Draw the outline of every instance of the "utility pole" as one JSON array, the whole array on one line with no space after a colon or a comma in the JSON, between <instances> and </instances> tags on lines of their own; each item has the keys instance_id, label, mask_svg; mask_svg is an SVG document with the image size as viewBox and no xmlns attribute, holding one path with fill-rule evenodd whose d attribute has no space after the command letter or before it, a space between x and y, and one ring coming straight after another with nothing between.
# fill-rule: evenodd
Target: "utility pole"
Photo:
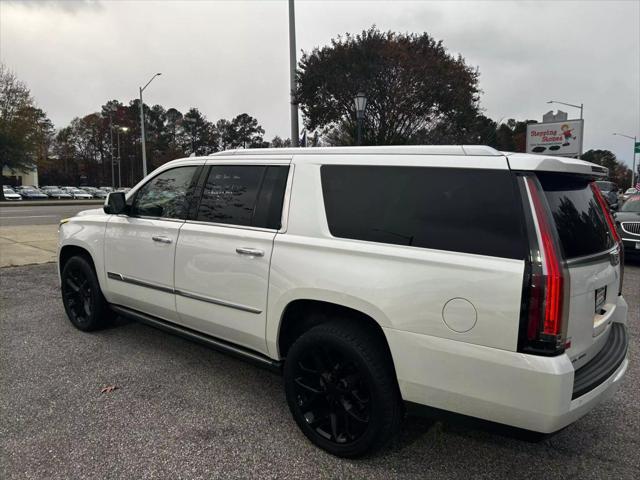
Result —
<instances>
[{"instance_id":1,"label":"utility pole","mask_svg":"<svg viewBox=\"0 0 640 480\"><path fill-rule=\"evenodd\" d=\"M290 83L290 100L291 130L291 143L293 147L299 147L299 140L298 136L299 132L298 121L298 108L294 96L296 88L296 66L297 68L296 52L295 21L294 0L289 0L289 51Z\"/></svg>"},{"instance_id":2,"label":"utility pole","mask_svg":"<svg viewBox=\"0 0 640 480\"><path fill-rule=\"evenodd\" d=\"M111 163L112 183L112 187L115 191L115 176L114 159L113 136L113 130L112 113L111 111L109 115L110 125L110 149Z\"/></svg>"},{"instance_id":3,"label":"utility pole","mask_svg":"<svg viewBox=\"0 0 640 480\"><path fill-rule=\"evenodd\" d=\"M624 134L620 133L612 133L616 136L621 136L633 140L632 161L632 171L630 188L633 188L635 185L636 163L636 152L635 150L637 142L637 137Z\"/></svg>"},{"instance_id":4,"label":"utility pole","mask_svg":"<svg viewBox=\"0 0 640 480\"><path fill-rule=\"evenodd\" d=\"M139 87L140 112L141 132L142 159L143 175L143 179L147 174L146 149L145 127L144 114L144 107L142 93L148 86L157 76L161 75L161 73L156 73L147 83L144 87Z\"/></svg>"}]
</instances>

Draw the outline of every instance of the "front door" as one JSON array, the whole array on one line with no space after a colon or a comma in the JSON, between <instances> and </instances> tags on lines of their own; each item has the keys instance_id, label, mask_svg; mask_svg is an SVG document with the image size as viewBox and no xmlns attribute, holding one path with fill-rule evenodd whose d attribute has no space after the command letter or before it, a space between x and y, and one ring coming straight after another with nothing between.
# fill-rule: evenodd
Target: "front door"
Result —
<instances>
[{"instance_id":1,"label":"front door","mask_svg":"<svg viewBox=\"0 0 640 480\"><path fill-rule=\"evenodd\" d=\"M177 240L188 209L189 193L195 174L199 167L195 164L168 169L153 177L135 193L127 215L114 215L108 222L105 237L105 263L108 287L112 297L110 301L163 319L176 321L174 286L174 263Z\"/></svg>"},{"instance_id":2,"label":"front door","mask_svg":"<svg viewBox=\"0 0 640 480\"><path fill-rule=\"evenodd\" d=\"M281 226L282 209L289 165L212 165L207 176L197 214L181 228L176 251L175 276L176 304L180 323L191 328L266 354L265 329L269 269L274 237Z\"/></svg>"}]
</instances>

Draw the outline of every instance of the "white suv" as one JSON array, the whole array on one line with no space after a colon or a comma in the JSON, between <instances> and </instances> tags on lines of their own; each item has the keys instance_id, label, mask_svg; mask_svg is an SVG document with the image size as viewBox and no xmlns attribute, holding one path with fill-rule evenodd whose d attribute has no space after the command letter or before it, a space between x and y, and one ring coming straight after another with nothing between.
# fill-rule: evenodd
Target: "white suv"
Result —
<instances>
[{"instance_id":1,"label":"white suv","mask_svg":"<svg viewBox=\"0 0 640 480\"><path fill-rule=\"evenodd\" d=\"M60 224L59 266L64 305L71 322L82 331L98 329L119 313L283 372L287 400L295 421L312 442L335 455L352 457L380 448L399 428L407 405L421 405L544 433L554 432L581 417L616 390L627 368L626 302L621 295L622 271L620 241L605 201L593 181L606 175L606 169L583 161L526 154L505 154L483 146L392 147L276 149L227 151L208 157L172 161L155 170L128 193L111 192L103 209L85 211Z\"/></svg>"}]
</instances>

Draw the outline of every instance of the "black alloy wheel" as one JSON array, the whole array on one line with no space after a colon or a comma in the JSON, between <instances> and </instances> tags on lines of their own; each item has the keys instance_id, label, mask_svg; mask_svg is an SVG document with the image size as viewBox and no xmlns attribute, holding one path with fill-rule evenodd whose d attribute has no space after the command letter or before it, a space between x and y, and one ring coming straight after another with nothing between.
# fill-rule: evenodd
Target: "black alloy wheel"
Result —
<instances>
[{"instance_id":1,"label":"black alloy wheel","mask_svg":"<svg viewBox=\"0 0 640 480\"><path fill-rule=\"evenodd\" d=\"M114 316L102 294L92 265L82 256L74 256L67 261L62 268L61 283L63 302L67 315L74 326L82 331L91 331L105 326Z\"/></svg>"},{"instance_id":2,"label":"black alloy wheel","mask_svg":"<svg viewBox=\"0 0 640 480\"><path fill-rule=\"evenodd\" d=\"M349 319L334 319L311 328L296 340L287 353L284 368L285 391L290 410L297 424L308 439L321 448L336 456L352 458L371 453L386 445L398 431L403 417L403 406L390 353L383 335L371 328L355 324Z\"/></svg>"},{"instance_id":3,"label":"black alloy wheel","mask_svg":"<svg viewBox=\"0 0 640 480\"><path fill-rule=\"evenodd\" d=\"M351 443L361 438L368 428L371 416L371 392L366 380L354 361L348 357L348 353L334 348L318 346L301 355L294 367L294 385L297 407L307 423L317 434L331 442L340 445Z\"/></svg>"}]
</instances>

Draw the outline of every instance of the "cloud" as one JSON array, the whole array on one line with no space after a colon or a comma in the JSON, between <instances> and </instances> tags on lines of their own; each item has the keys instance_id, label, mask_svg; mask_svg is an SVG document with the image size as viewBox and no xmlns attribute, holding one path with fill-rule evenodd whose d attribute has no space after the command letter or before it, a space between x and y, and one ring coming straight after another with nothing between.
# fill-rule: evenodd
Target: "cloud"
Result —
<instances>
[{"instance_id":1,"label":"cloud","mask_svg":"<svg viewBox=\"0 0 640 480\"><path fill-rule=\"evenodd\" d=\"M10 5L34 9L48 9L61 11L67 13L74 14L83 11L91 10L94 11L100 10L104 7L100 0L3 0Z\"/></svg>"}]
</instances>

